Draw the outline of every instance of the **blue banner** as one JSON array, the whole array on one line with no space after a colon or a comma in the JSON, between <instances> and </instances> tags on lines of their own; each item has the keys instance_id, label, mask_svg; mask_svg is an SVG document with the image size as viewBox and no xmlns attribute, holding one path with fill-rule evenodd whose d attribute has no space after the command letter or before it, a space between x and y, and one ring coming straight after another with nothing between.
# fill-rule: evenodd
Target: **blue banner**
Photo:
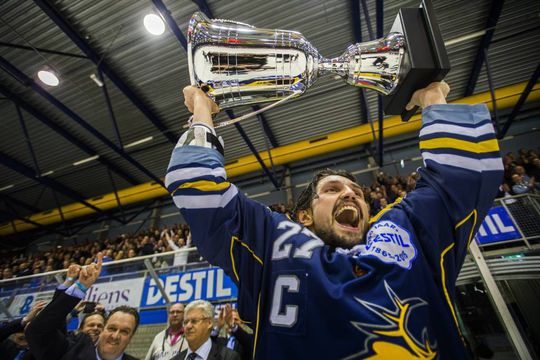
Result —
<instances>
[{"instance_id":1,"label":"blue banner","mask_svg":"<svg viewBox=\"0 0 540 360\"><path fill-rule=\"evenodd\" d=\"M237 298L237 287L230 278L226 275L222 269L216 268L210 269L197 270L186 272L173 274L159 275L160 281L169 299L173 303L178 302L187 303L191 301L200 299L204 300L213 301ZM141 308L165 305L165 302L155 282L152 278L148 277L145 281L140 306Z\"/></svg>"},{"instance_id":2,"label":"blue banner","mask_svg":"<svg viewBox=\"0 0 540 360\"><path fill-rule=\"evenodd\" d=\"M486 244L498 242L520 238L520 235L515 224L513 222L506 209L502 206L498 206L490 209L490 210L484 221L481 225L476 236L477 242L480 244Z\"/></svg>"}]
</instances>

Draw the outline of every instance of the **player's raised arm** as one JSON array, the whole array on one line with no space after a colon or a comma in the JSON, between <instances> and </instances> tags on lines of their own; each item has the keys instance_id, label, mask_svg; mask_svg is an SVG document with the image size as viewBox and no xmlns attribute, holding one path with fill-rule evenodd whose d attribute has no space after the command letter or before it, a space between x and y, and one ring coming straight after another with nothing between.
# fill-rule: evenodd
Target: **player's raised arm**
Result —
<instances>
[{"instance_id":1,"label":"player's raised arm","mask_svg":"<svg viewBox=\"0 0 540 360\"><path fill-rule=\"evenodd\" d=\"M265 206L248 199L228 180L224 164L224 154L223 143L214 130L212 122L212 114L219 110L216 104L204 93L196 87L185 87L184 92L184 104L193 114L189 129L183 133L173 151L165 180L166 185L176 205L191 228L193 241L199 251L209 262L224 269L232 279L244 284L239 290L248 289L252 296L259 286L257 280L262 270L265 250L269 242L265 240L269 235L259 230L265 227L264 223L272 220L271 212Z\"/></svg>"},{"instance_id":2,"label":"player's raised arm","mask_svg":"<svg viewBox=\"0 0 540 360\"><path fill-rule=\"evenodd\" d=\"M460 265L468 245L493 202L502 178L503 168L498 146L489 112L485 104L472 105L462 104L446 104L445 98L449 91L448 85L444 82L431 84L413 95L409 107L417 105L423 107L422 126L419 136L419 145L425 167L420 170L420 180L415 191L407 195L404 205L412 207L413 220L432 234L432 240L428 246L433 248L437 255L452 247ZM452 235L443 236L439 232L447 228L451 229Z\"/></svg>"}]
</instances>

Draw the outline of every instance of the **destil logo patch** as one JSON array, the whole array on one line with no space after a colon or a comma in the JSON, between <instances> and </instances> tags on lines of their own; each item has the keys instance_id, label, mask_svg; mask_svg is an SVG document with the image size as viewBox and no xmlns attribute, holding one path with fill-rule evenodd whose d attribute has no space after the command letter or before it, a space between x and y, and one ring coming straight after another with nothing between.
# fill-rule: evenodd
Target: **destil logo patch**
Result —
<instances>
[{"instance_id":1,"label":"destil logo patch","mask_svg":"<svg viewBox=\"0 0 540 360\"><path fill-rule=\"evenodd\" d=\"M417 255L417 250L412 242L410 233L405 229L391 221L383 221L375 224L371 227L367 235L366 244L360 252L363 255L374 256L382 261L386 263L394 263L405 269L410 269L413 261Z\"/></svg>"}]
</instances>

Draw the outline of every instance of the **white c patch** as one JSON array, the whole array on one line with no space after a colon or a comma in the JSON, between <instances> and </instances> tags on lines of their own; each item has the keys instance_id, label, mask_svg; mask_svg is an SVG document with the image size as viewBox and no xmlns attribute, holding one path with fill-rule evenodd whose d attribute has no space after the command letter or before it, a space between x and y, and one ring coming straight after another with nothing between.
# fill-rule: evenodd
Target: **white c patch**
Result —
<instances>
[{"instance_id":1,"label":"white c patch","mask_svg":"<svg viewBox=\"0 0 540 360\"><path fill-rule=\"evenodd\" d=\"M417 255L417 251L411 239L411 235L407 230L391 221L382 221L374 224L370 229L366 238L366 244L361 246L358 252L364 256L374 256L386 263L391 263L396 264L405 269L410 269L413 261Z\"/></svg>"}]
</instances>

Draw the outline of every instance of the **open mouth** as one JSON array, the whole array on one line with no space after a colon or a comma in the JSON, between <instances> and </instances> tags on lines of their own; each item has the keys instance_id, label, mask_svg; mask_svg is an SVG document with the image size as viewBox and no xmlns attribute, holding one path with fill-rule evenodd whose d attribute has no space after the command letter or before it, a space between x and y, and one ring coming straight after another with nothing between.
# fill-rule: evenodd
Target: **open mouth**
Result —
<instances>
[{"instance_id":1,"label":"open mouth","mask_svg":"<svg viewBox=\"0 0 540 360\"><path fill-rule=\"evenodd\" d=\"M334 218L337 223L343 227L355 229L359 229L358 228L360 221L360 213L359 209L355 206L351 205L345 205L338 209L335 213Z\"/></svg>"}]
</instances>

